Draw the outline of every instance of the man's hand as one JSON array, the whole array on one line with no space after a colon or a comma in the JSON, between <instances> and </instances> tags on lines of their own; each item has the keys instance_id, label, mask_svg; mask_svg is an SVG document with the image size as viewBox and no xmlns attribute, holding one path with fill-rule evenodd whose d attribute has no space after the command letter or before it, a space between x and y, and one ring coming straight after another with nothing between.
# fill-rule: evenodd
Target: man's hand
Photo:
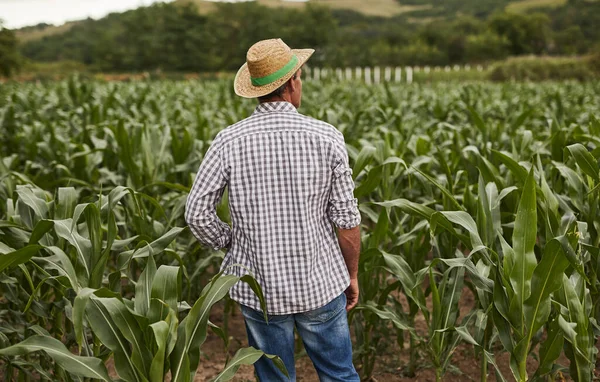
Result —
<instances>
[{"instance_id":1,"label":"man's hand","mask_svg":"<svg viewBox=\"0 0 600 382\"><path fill-rule=\"evenodd\" d=\"M347 288L345 292L347 300L346 309L346 311L350 311L353 307L357 305L358 301L359 293L359 289L358 280L354 278L350 280L350 284L348 288Z\"/></svg>"}]
</instances>

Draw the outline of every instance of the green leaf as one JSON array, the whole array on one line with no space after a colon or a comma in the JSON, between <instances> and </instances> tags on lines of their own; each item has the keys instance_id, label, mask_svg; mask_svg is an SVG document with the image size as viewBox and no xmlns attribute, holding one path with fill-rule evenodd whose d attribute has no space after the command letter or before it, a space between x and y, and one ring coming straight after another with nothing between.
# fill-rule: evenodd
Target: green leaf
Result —
<instances>
[{"instance_id":1,"label":"green leaf","mask_svg":"<svg viewBox=\"0 0 600 382\"><path fill-rule=\"evenodd\" d=\"M380 165L372 168L368 173L366 179L355 189L354 194L356 198L360 198L370 193L377 188L380 184L382 176L383 166L384 165Z\"/></svg>"},{"instance_id":2,"label":"green leaf","mask_svg":"<svg viewBox=\"0 0 600 382\"><path fill-rule=\"evenodd\" d=\"M151 323L157 322L166 318L169 308L177 312L177 304L181 290L181 276L180 267L161 265L158 269L153 279L150 297L150 307L147 315Z\"/></svg>"},{"instance_id":3,"label":"green leaf","mask_svg":"<svg viewBox=\"0 0 600 382\"><path fill-rule=\"evenodd\" d=\"M34 261L41 262L46 264L46 269L53 269L58 271L60 275L67 277L70 283L71 288L73 288L77 293L81 287L74 268L68 256L59 248L54 246L46 247L44 248L53 254L53 256L45 257L38 257L34 258Z\"/></svg>"},{"instance_id":4,"label":"green leaf","mask_svg":"<svg viewBox=\"0 0 600 382\"><path fill-rule=\"evenodd\" d=\"M571 169L565 165L561 163L557 162L552 163L559 172L563 178L565 178L572 189L578 192L584 191L584 185L583 180L579 174L579 173Z\"/></svg>"},{"instance_id":5,"label":"green leaf","mask_svg":"<svg viewBox=\"0 0 600 382\"><path fill-rule=\"evenodd\" d=\"M491 150L495 157L502 163L514 174L515 174L518 179L521 183L525 183L527 179L528 175L527 170L523 167L509 155L505 153L495 150Z\"/></svg>"},{"instance_id":6,"label":"green leaf","mask_svg":"<svg viewBox=\"0 0 600 382\"><path fill-rule=\"evenodd\" d=\"M374 154L376 150L375 147L368 145L369 146L364 146L358 155L355 161L353 168L353 178L356 179L356 178L366 166L370 163L373 158Z\"/></svg>"},{"instance_id":7,"label":"green leaf","mask_svg":"<svg viewBox=\"0 0 600 382\"><path fill-rule=\"evenodd\" d=\"M550 294L559 289L562 285L562 275L569 264L562 246L559 240L554 239L546 244L541 261L534 270L531 281L531 294L524 304L524 311L526 327L528 332L527 343L530 343L533 336L542 326L548 319L550 312Z\"/></svg>"},{"instance_id":8,"label":"green leaf","mask_svg":"<svg viewBox=\"0 0 600 382\"><path fill-rule=\"evenodd\" d=\"M239 349L231 360L227 364L222 372L213 379L213 382L222 382L231 380L241 365L252 365L263 356L271 360L278 369L287 377L289 377L288 372L282 360L278 356L266 354L252 347Z\"/></svg>"},{"instance_id":9,"label":"green leaf","mask_svg":"<svg viewBox=\"0 0 600 382\"><path fill-rule=\"evenodd\" d=\"M364 304L356 305L355 310L358 311L368 311L374 313L378 317L383 320L389 321L398 329L407 331L417 338L417 334L414 328L401 317L390 309L386 307L380 307L373 301L368 301Z\"/></svg>"},{"instance_id":10,"label":"green leaf","mask_svg":"<svg viewBox=\"0 0 600 382\"><path fill-rule=\"evenodd\" d=\"M147 378L151 362L151 355L144 339L144 333L138 322L142 317L135 318L122 302L115 298L100 298L92 297L93 300L102 304L104 308L118 328L120 332L131 345L132 349L131 354L131 359L138 372Z\"/></svg>"},{"instance_id":11,"label":"green leaf","mask_svg":"<svg viewBox=\"0 0 600 382\"><path fill-rule=\"evenodd\" d=\"M590 293L585 288L578 293L574 286L578 273L573 274L573 281L563 274L562 287L559 292L555 294L555 298L565 309L561 308L561 315L559 318L559 325L572 350L565 353L571 362L570 365L571 377L576 381L591 381L591 374L593 369L597 351L594 345L593 333L590 329L590 319L585 310L582 301L585 300L585 294Z\"/></svg>"},{"instance_id":12,"label":"green leaf","mask_svg":"<svg viewBox=\"0 0 600 382\"><path fill-rule=\"evenodd\" d=\"M0 256L0 273L9 267L17 265L22 264L30 260L33 256L37 254L42 247L42 246L35 244L31 244L20 249L1 255Z\"/></svg>"},{"instance_id":13,"label":"green leaf","mask_svg":"<svg viewBox=\"0 0 600 382\"><path fill-rule=\"evenodd\" d=\"M510 306L510 315L512 325L517 328L522 335L524 335L525 316L523 313L523 307L524 303L529 297L531 293L531 280L537 261L534 252L534 248L537 236L537 220L536 187L532 169L527 177L518 208L513 235L513 240L514 262L509 277L512 286L514 291L514 297L511 301Z\"/></svg>"},{"instance_id":14,"label":"green leaf","mask_svg":"<svg viewBox=\"0 0 600 382\"><path fill-rule=\"evenodd\" d=\"M119 254L118 263L119 268L122 269L126 268L132 258L136 258L147 257L151 254L158 254L162 252L185 228L174 227L170 230L159 238L155 240L149 244L150 248L147 245L142 247L141 249L126 251Z\"/></svg>"},{"instance_id":15,"label":"green leaf","mask_svg":"<svg viewBox=\"0 0 600 382\"><path fill-rule=\"evenodd\" d=\"M423 309L426 309L424 298L421 293L415 293L416 283L416 278L410 266L402 256L389 254L383 251L379 251L384 260L386 270L399 280L402 285L403 289L407 296L411 298L415 303Z\"/></svg>"},{"instance_id":16,"label":"green leaf","mask_svg":"<svg viewBox=\"0 0 600 382\"><path fill-rule=\"evenodd\" d=\"M191 374L195 372L197 366L199 361L199 349L206 339L209 314L211 308L215 303L223 298L234 284L239 281L239 277L232 275L224 275L220 272L213 279L203 290L200 297L196 302L187 316L181 323L178 333L177 343L171 357L172 382L189 381Z\"/></svg>"},{"instance_id":17,"label":"green leaf","mask_svg":"<svg viewBox=\"0 0 600 382\"><path fill-rule=\"evenodd\" d=\"M103 231L100 216L100 211L96 205L96 204L91 203L84 209L84 216L86 221L89 240L91 245L89 258L90 260L90 266L92 270L90 273L90 279L89 286L93 288L97 288L101 287L106 260L101 261Z\"/></svg>"},{"instance_id":18,"label":"green leaf","mask_svg":"<svg viewBox=\"0 0 600 382\"><path fill-rule=\"evenodd\" d=\"M157 349L152 360L150 371L150 382L163 382L165 371L164 369L166 356L166 348L169 331L169 325L164 321L160 321L150 325L153 332L156 343Z\"/></svg>"},{"instance_id":19,"label":"green leaf","mask_svg":"<svg viewBox=\"0 0 600 382\"><path fill-rule=\"evenodd\" d=\"M73 187L62 187L58 189L57 194L55 211L54 215L54 219L59 220L70 218L73 216L75 206L78 198L77 193Z\"/></svg>"},{"instance_id":20,"label":"green leaf","mask_svg":"<svg viewBox=\"0 0 600 382\"><path fill-rule=\"evenodd\" d=\"M162 382L165 372L165 361L168 360L177 340L177 329L178 323L177 314L171 308L165 321L160 321L150 325L153 331L155 340L158 348L154 355L150 369L150 382Z\"/></svg>"},{"instance_id":21,"label":"green leaf","mask_svg":"<svg viewBox=\"0 0 600 382\"><path fill-rule=\"evenodd\" d=\"M31 208L34 212L38 220L47 219L49 210L47 204L45 200L40 198L34 194L31 187L27 186L18 186L16 191L19 196L19 200Z\"/></svg>"},{"instance_id":22,"label":"green leaf","mask_svg":"<svg viewBox=\"0 0 600 382\"><path fill-rule=\"evenodd\" d=\"M260 285L256 279L250 275L246 274L240 278L240 281L245 282L252 290L255 294L259 301L261 308L264 313L265 319L268 322L266 302Z\"/></svg>"},{"instance_id":23,"label":"green leaf","mask_svg":"<svg viewBox=\"0 0 600 382\"><path fill-rule=\"evenodd\" d=\"M385 242L389 225L389 220L388 213L387 209L381 209L381 211L378 218L377 223L373 230L369 240L369 247L377 248L380 244Z\"/></svg>"},{"instance_id":24,"label":"green leaf","mask_svg":"<svg viewBox=\"0 0 600 382\"><path fill-rule=\"evenodd\" d=\"M94 357L83 357L74 355L68 351L66 347L59 341L51 337L38 335L34 335L15 345L0 350L0 355L7 356L15 356L26 355L33 352L42 350L55 360L54 361L70 373L87 378L93 378L105 381L111 381L103 362L99 359Z\"/></svg>"},{"instance_id":25,"label":"green leaf","mask_svg":"<svg viewBox=\"0 0 600 382\"><path fill-rule=\"evenodd\" d=\"M487 135L487 128L483 120L479 114L471 105L467 105L467 108L469 112L473 123L480 131L483 135L485 138Z\"/></svg>"},{"instance_id":26,"label":"green leaf","mask_svg":"<svg viewBox=\"0 0 600 382\"><path fill-rule=\"evenodd\" d=\"M567 146L565 150L568 150L575 159L577 164L585 174L591 177L596 182L600 182L600 172L597 160L588 151L582 144L578 143Z\"/></svg>"},{"instance_id":27,"label":"green leaf","mask_svg":"<svg viewBox=\"0 0 600 382\"><path fill-rule=\"evenodd\" d=\"M564 338L563 334L559 328L558 317L554 317L547 325L547 336L545 341L541 344L539 352L539 366L535 376L543 376L551 372L553 366L560 355L563 348ZM562 283L562 277L560 279Z\"/></svg>"},{"instance_id":28,"label":"green leaf","mask_svg":"<svg viewBox=\"0 0 600 382\"><path fill-rule=\"evenodd\" d=\"M477 226L475 222L471 216L467 212L461 211L441 211L440 213L444 215L449 221L460 226L469 232L470 241L464 244L470 245L473 253L481 250L486 251L486 248L483 243L478 231Z\"/></svg>"},{"instance_id":29,"label":"green leaf","mask_svg":"<svg viewBox=\"0 0 600 382\"><path fill-rule=\"evenodd\" d=\"M435 210L421 204L416 203L409 201L405 199L397 199L383 202L373 202L373 204L388 208L393 207L400 208L404 212L410 215L415 216L419 216L424 218L430 220L433 213L435 213Z\"/></svg>"},{"instance_id":30,"label":"green leaf","mask_svg":"<svg viewBox=\"0 0 600 382\"><path fill-rule=\"evenodd\" d=\"M95 290L90 288L82 288L78 293L74 300L72 314L74 329L75 334L77 343L80 348L80 352L81 354L81 349L84 343L84 316L88 301Z\"/></svg>"},{"instance_id":31,"label":"green leaf","mask_svg":"<svg viewBox=\"0 0 600 382\"><path fill-rule=\"evenodd\" d=\"M434 178L420 170L420 169L413 167L419 173L435 186L451 201L458 210L463 211L465 210L463 206L457 201L454 195L447 189L434 179Z\"/></svg>"},{"instance_id":32,"label":"green leaf","mask_svg":"<svg viewBox=\"0 0 600 382\"><path fill-rule=\"evenodd\" d=\"M149 255L145 268L137 282L135 288L135 312L140 315L147 316L148 309L150 308L151 292L154 279L157 270L153 255Z\"/></svg>"},{"instance_id":33,"label":"green leaf","mask_svg":"<svg viewBox=\"0 0 600 382\"><path fill-rule=\"evenodd\" d=\"M477 342L472 336L469 332L466 326L462 326L458 327L450 327L443 329L439 329L434 332L441 333L454 332L458 334L460 338L461 338L466 342L472 345L476 346L480 346Z\"/></svg>"},{"instance_id":34,"label":"green leaf","mask_svg":"<svg viewBox=\"0 0 600 382\"><path fill-rule=\"evenodd\" d=\"M91 250L92 246L90 240L83 237L75 230L71 230L72 219L67 219L65 220L54 220L55 231L58 236L68 241L76 249L77 255L77 262L76 267L79 266L83 273L78 273L78 278L81 285L87 285L88 283L91 271Z\"/></svg>"},{"instance_id":35,"label":"green leaf","mask_svg":"<svg viewBox=\"0 0 600 382\"><path fill-rule=\"evenodd\" d=\"M29 244L35 244L39 242L43 238L46 233L52 229L54 225L53 221L49 220L39 220L33 230L29 240Z\"/></svg>"},{"instance_id":36,"label":"green leaf","mask_svg":"<svg viewBox=\"0 0 600 382\"><path fill-rule=\"evenodd\" d=\"M86 308L88 322L89 322L95 335L99 338L103 345L104 345L114 352L115 368L120 378L128 382L141 382L146 380L144 377L139 375L137 371L131 356L131 347L120 331L115 323L101 303L94 298L90 298Z\"/></svg>"}]
</instances>

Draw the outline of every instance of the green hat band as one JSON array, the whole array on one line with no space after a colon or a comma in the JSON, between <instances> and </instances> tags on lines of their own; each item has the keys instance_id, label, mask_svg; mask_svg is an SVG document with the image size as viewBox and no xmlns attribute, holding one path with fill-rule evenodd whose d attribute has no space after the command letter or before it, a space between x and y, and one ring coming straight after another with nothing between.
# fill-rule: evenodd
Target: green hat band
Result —
<instances>
[{"instance_id":1,"label":"green hat band","mask_svg":"<svg viewBox=\"0 0 600 382\"><path fill-rule=\"evenodd\" d=\"M252 85L257 86L262 86L267 85L276 81L280 79L286 75L295 67L298 62L298 59L296 55L293 55L289 62L283 67L277 71L267 76L259 78L255 78L251 77L251 81Z\"/></svg>"}]
</instances>

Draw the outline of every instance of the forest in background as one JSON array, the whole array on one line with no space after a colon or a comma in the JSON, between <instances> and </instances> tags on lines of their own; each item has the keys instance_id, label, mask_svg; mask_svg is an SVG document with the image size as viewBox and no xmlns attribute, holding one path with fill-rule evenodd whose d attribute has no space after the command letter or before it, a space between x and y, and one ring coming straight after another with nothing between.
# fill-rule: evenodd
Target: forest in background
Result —
<instances>
[{"instance_id":1,"label":"forest in background","mask_svg":"<svg viewBox=\"0 0 600 382\"><path fill-rule=\"evenodd\" d=\"M389 17L368 16L355 11L327 7L316 3L300 8L272 8L253 2L233 4L227 3L213 5L210 13L200 12L196 3L181 0L173 3L161 3L121 13L113 13L99 20L85 19L52 34L41 34L38 38L17 40L14 32L4 29L0 35L0 71L6 75L20 66L36 63L77 63L92 71L113 72L165 71L172 72L215 72L236 70L244 59L246 50L255 42L265 38L280 37L292 47L314 47L317 51L311 60L313 65L336 67L379 65L446 65L495 62L509 57L527 55L562 56L583 55L600 51L600 29L593 26L600 25L600 1L569 1L561 5L515 13L504 11L507 5L524 3L504 0L449 0L438 6L431 0L403 0L401 4L419 6L416 10ZM18 31L17 36L49 28L45 23Z\"/></svg>"}]
</instances>

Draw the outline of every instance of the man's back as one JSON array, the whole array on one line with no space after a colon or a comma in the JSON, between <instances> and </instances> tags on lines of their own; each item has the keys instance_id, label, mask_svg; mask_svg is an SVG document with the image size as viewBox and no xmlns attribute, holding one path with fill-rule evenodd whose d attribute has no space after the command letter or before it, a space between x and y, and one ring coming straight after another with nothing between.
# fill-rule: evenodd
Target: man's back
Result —
<instances>
[{"instance_id":1,"label":"man's back","mask_svg":"<svg viewBox=\"0 0 600 382\"><path fill-rule=\"evenodd\" d=\"M222 131L215 139L200 168L198 178L191 192L190 200L206 200L206 203L188 204L187 214L189 221L202 214L222 191L224 186L228 186L232 228L231 232L218 221L202 219L190 225L196 235L206 244L216 247L225 247L226 235L231 237L230 247L222 266L226 273L241 275L251 272L257 279L263 289L269 314L288 314L308 311L323 306L345 290L349 282L348 272L333 227L350 228L358 225L360 219L353 194L353 185L342 134L333 127L323 122L299 114L292 104L285 102L261 103L252 116ZM246 283L240 283L231 290L232 299L260 311L258 300ZM211 241L219 233L223 240Z\"/></svg>"},{"instance_id":2,"label":"man's back","mask_svg":"<svg viewBox=\"0 0 600 382\"><path fill-rule=\"evenodd\" d=\"M267 312L262 312L257 298L246 283L239 283L230 290L231 297L240 303L250 346L280 357L288 371L286 376L267 358L261 358L255 364L257 379L265 381L295 381L294 330L298 332L321 380L336 382L358 382L360 378L352 363L352 347L346 312L356 306L359 297L358 270L360 247L360 214L353 193L354 185L342 134L328 124L300 115L296 110L302 103L302 67L313 53L314 49L290 49L280 38L258 41L248 51L245 62L238 71L234 80L234 90L237 95L247 98L258 98L259 105L253 115L219 133L204 157L186 205L185 219L199 241L216 249L229 248L222 265L225 272L241 276L249 272L256 277L265 295ZM228 186L232 228L216 216L216 206Z\"/></svg>"}]
</instances>

